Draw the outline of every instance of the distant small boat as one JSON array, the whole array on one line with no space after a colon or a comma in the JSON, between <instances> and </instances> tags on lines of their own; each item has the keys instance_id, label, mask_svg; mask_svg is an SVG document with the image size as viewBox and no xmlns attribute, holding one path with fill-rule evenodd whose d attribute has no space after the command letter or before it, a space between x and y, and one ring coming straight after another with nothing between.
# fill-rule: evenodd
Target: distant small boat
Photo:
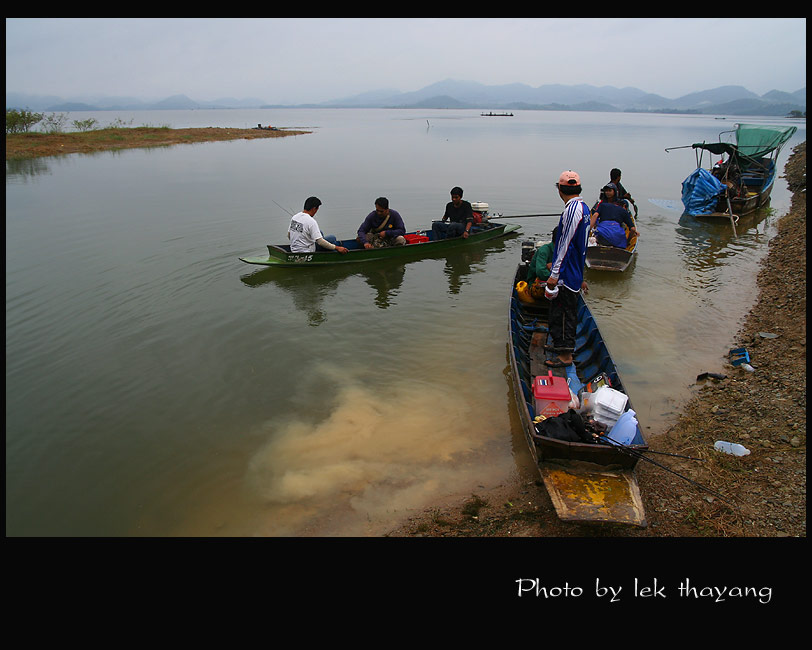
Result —
<instances>
[{"instance_id":1,"label":"distant small boat","mask_svg":"<svg viewBox=\"0 0 812 650\"><path fill-rule=\"evenodd\" d=\"M702 142L682 147L673 147L665 150L690 147L696 150L697 168L682 182L682 200L686 214L699 219L714 218L729 219L734 222L741 216L751 213L767 204L776 176L776 162L782 148L798 128L760 125L736 124L733 130L720 133L719 142L711 143ZM709 169L702 168L702 159L705 151L709 152ZM735 133L735 143L722 141L722 135ZM718 162L713 163L715 156L723 156Z\"/></svg>"},{"instance_id":2,"label":"distant small boat","mask_svg":"<svg viewBox=\"0 0 812 650\"><path fill-rule=\"evenodd\" d=\"M487 113L481 113L481 116L508 116L512 117L513 113L512 112L508 113L497 113L489 112Z\"/></svg>"}]
</instances>

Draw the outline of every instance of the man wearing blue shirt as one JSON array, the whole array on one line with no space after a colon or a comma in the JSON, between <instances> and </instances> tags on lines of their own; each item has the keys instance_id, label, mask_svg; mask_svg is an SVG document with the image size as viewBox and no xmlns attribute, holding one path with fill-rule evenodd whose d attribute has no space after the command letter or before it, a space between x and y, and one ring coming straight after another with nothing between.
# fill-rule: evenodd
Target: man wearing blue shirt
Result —
<instances>
[{"instance_id":1,"label":"man wearing blue shirt","mask_svg":"<svg viewBox=\"0 0 812 650\"><path fill-rule=\"evenodd\" d=\"M571 169L562 173L556 186L560 197L566 205L558 223L558 237L556 241L550 275L546 283L549 290L554 291L557 287L557 294L551 301L549 319L549 331L557 357L546 362L547 367L565 367L572 364L576 332L578 296L584 281L583 275L585 262L590 219L590 209L581 198L581 183L579 175Z\"/></svg>"}]
</instances>

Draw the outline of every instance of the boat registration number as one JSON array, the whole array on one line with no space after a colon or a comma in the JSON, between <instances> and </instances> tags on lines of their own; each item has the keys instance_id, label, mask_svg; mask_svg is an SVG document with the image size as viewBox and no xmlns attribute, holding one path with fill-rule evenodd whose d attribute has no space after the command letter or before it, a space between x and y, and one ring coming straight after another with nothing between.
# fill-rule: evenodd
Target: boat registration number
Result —
<instances>
[{"instance_id":1,"label":"boat registration number","mask_svg":"<svg viewBox=\"0 0 812 650\"><path fill-rule=\"evenodd\" d=\"M300 255L287 255L287 262L310 262L313 258L313 254L302 254Z\"/></svg>"}]
</instances>

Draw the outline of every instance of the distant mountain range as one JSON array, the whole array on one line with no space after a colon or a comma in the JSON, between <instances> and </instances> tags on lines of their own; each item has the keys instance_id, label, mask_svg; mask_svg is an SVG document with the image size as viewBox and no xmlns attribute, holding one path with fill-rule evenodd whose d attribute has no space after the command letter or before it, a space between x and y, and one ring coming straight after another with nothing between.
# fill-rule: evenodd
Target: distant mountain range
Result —
<instances>
[{"instance_id":1,"label":"distant mountain range","mask_svg":"<svg viewBox=\"0 0 812 650\"><path fill-rule=\"evenodd\" d=\"M448 79L411 92L383 89L319 103L291 105L269 104L258 98L222 98L209 101L196 101L184 95L172 96L158 102L148 102L132 97L82 97L66 98L7 92L6 108L26 108L37 111L66 112L116 110L174 110L248 108L388 108L534 110L569 110L573 111L691 113L737 115L783 116L795 111L806 113L806 87L793 92L773 90L760 96L741 86L723 86L670 99L632 87L618 88L610 86L572 85L551 84L534 87L518 83L503 85L486 85L475 82Z\"/></svg>"}]
</instances>

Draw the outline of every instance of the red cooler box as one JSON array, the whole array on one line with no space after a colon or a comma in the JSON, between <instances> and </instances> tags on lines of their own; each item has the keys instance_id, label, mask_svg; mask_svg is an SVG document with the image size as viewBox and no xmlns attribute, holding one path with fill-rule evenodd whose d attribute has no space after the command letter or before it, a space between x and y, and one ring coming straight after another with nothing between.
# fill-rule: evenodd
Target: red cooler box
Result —
<instances>
[{"instance_id":1,"label":"red cooler box","mask_svg":"<svg viewBox=\"0 0 812 650\"><path fill-rule=\"evenodd\" d=\"M533 383L533 392L535 400L535 411L536 416L554 417L567 411L571 400L571 396L566 378L554 377L551 371L548 371L548 376L535 376Z\"/></svg>"}]
</instances>

